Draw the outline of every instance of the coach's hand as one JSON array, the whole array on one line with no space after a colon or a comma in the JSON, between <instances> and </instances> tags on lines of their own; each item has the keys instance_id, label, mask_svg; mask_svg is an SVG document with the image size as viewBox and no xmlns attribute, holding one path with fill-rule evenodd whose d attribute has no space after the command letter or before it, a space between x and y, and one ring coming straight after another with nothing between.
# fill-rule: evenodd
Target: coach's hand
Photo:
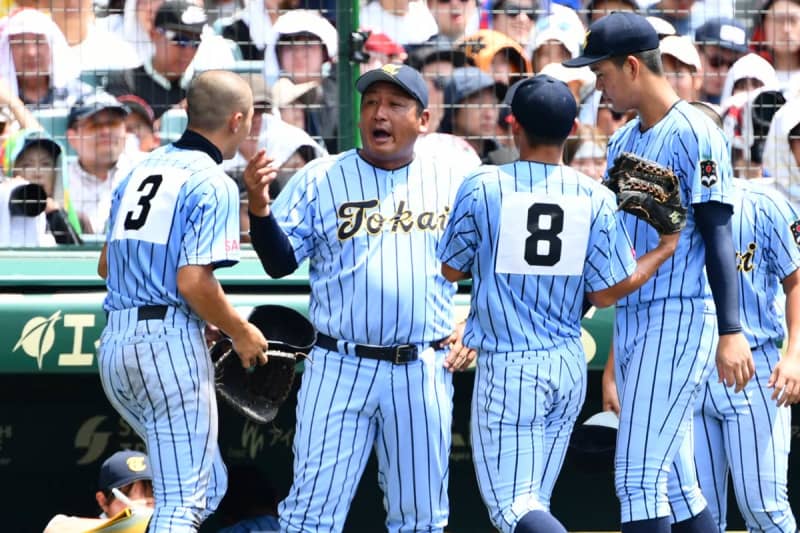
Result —
<instances>
[{"instance_id":1,"label":"coach's hand","mask_svg":"<svg viewBox=\"0 0 800 533\"><path fill-rule=\"evenodd\" d=\"M269 192L269 186L276 178L278 173L277 169L271 166L273 159L268 157L264 149L260 149L249 161L244 171L244 180L248 195L248 209L252 214L261 217L269 216L270 211L269 207L272 201Z\"/></svg>"},{"instance_id":2,"label":"coach's hand","mask_svg":"<svg viewBox=\"0 0 800 533\"><path fill-rule=\"evenodd\" d=\"M442 346L450 345L450 350L444 361L444 366L448 371L453 372L464 370L468 368L476 358L477 352L472 349L467 347L462 344L465 322L461 322L456 325L454 330L451 334L442 344Z\"/></svg>"},{"instance_id":3,"label":"coach's hand","mask_svg":"<svg viewBox=\"0 0 800 533\"><path fill-rule=\"evenodd\" d=\"M716 356L717 368L720 382L724 382L727 387L735 386L735 392L740 392L752 377L755 370L751 351L748 343L742 332L720 335Z\"/></svg>"},{"instance_id":4,"label":"coach's hand","mask_svg":"<svg viewBox=\"0 0 800 533\"><path fill-rule=\"evenodd\" d=\"M245 322L241 331L236 336L232 335L231 339L234 349L239 357L242 365L245 369L265 364L268 360L266 353L268 346L267 340L258 328L250 322Z\"/></svg>"},{"instance_id":5,"label":"coach's hand","mask_svg":"<svg viewBox=\"0 0 800 533\"><path fill-rule=\"evenodd\" d=\"M778 406L788 406L800 402L800 358L796 355L785 354L779 361L775 367L769 379L767 386L774 389L771 400L775 400Z\"/></svg>"}]
</instances>

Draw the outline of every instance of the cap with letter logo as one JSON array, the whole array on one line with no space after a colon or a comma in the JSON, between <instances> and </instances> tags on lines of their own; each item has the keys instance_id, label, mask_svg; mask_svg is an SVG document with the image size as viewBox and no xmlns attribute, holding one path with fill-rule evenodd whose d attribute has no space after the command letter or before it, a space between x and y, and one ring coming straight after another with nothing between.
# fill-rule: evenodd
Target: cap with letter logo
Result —
<instances>
[{"instance_id":1,"label":"cap with letter logo","mask_svg":"<svg viewBox=\"0 0 800 533\"><path fill-rule=\"evenodd\" d=\"M108 490L123 487L139 480L152 480L152 473L149 464L149 458L143 453L131 450L117 451L102 464L98 481L98 488L101 490Z\"/></svg>"},{"instance_id":2,"label":"cap with letter logo","mask_svg":"<svg viewBox=\"0 0 800 533\"><path fill-rule=\"evenodd\" d=\"M419 71L407 65L393 64L390 63L376 69L366 72L357 80L356 85L357 90L362 94L373 84L377 82L386 82L394 84L402 89L421 104L423 108L428 108L428 93L427 86Z\"/></svg>"}]
</instances>

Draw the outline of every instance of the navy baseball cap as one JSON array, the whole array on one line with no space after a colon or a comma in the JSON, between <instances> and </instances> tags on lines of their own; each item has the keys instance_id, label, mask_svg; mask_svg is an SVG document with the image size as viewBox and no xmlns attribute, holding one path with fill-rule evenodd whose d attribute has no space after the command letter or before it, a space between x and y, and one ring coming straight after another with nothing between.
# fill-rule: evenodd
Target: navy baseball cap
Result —
<instances>
[{"instance_id":1,"label":"navy baseball cap","mask_svg":"<svg viewBox=\"0 0 800 533\"><path fill-rule=\"evenodd\" d=\"M749 50L747 44L747 33L745 27L738 21L728 18L721 17L710 19L696 29L694 40L697 45L715 45L739 53L747 53Z\"/></svg>"},{"instance_id":2,"label":"navy baseball cap","mask_svg":"<svg viewBox=\"0 0 800 533\"><path fill-rule=\"evenodd\" d=\"M574 96L565 83L546 74L540 74L531 78L524 80L513 86L513 94L510 101L512 115L528 134L545 139L561 140L566 139L572 129L577 113L577 105Z\"/></svg>"},{"instance_id":3,"label":"navy baseball cap","mask_svg":"<svg viewBox=\"0 0 800 533\"><path fill-rule=\"evenodd\" d=\"M68 127L73 127L76 122L89 117L104 110L111 110L116 112L125 117L129 111L127 107L113 96L103 91L96 91L82 97L74 104L70 110L68 117Z\"/></svg>"},{"instance_id":4,"label":"navy baseball cap","mask_svg":"<svg viewBox=\"0 0 800 533\"><path fill-rule=\"evenodd\" d=\"M420 72L410 66L390 63L369 71L360 76L356 83L356 89L362 94L373 84L377 82L386 82L394 84L402 89L421 104L423 108L428 108L428 93L427 86Z\"/></svg>"},{"instance_id":5,"label":"navy baseball cap","mask_svg":"<svg viewBox=\"0 0 800 533\"><path fill-rule=\"evenodd\" d=\"M117 451L102 464L98 481L98 489L107 491L125 486L139 480L152 480L152 474L149 463L148 457L143 453L131 450Z\"/></svg>"},{"instance_id":6,"label":"navy baseball cap","mask_svg":"<svg viewBox=\"0 0 800 533\"><path fill-rule=\"evenodd\" d=\"M590 65L609 58L628 55L659 48L659 38L657 32L649 21L643 16L630 12L614 12L592 23L587 32L581 56L565 61L561 64L568 67L580 67Z\"/></svg>"}]
</instances>

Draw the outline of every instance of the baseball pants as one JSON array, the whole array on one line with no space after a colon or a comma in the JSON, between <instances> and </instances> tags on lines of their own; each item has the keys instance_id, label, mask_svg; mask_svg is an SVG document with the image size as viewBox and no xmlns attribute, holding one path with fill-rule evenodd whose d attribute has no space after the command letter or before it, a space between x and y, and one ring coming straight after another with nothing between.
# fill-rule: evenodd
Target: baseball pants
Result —
<instances>
[{"instance_id":1,"label":"baseball pants","mask_svg":"<svg viewBox=\"0 0 800 533\"><path fill-rule=\"evenodd\" d=\"M169 307L163 319L138 320L137 308L110 312L101 340L98 358L101 381L109 401L145 442L153 473L155 508L148 531L152 533L170 532L175 533L194 532L219 504L226 490L227 475L217 444L218 420L213 367L205 344L202 322L187 316L177 308Z\"/></svg>"}]
</instances>

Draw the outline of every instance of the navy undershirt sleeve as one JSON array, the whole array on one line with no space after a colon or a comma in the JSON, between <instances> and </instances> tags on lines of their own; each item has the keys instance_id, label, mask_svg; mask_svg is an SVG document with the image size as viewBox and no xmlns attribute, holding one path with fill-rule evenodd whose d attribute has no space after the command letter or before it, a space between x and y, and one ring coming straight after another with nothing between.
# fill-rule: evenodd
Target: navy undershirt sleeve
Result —
<instances>
[{"instance_id":1,"label":"navy undershirt sleeve","mask_svg":"<svg viewBox=\"0 0 800 533\"><path fill-rule=\"evenodd\" d=\"M737 275L735 249L733 244L731 218L733 210L732 206L713 201L693 205L696 224L705 244L706 252L706 269L711 290L717 311L719 335L741 332L739 311L739 279Z\"/></svg>"},{"instance_id":2,"label":"navy undershirt sleeve","mask_svg":"<svg viewBox=\"0 0 800 533\"><path fill-rule=\"evenodd\" d=\"M249 213L251 243L258 256L265 271L271 278L279 278L294 272L298 267L292 246L288 238L272 214L265 217L259 217Z\"/></svg>"}]
</instances>

